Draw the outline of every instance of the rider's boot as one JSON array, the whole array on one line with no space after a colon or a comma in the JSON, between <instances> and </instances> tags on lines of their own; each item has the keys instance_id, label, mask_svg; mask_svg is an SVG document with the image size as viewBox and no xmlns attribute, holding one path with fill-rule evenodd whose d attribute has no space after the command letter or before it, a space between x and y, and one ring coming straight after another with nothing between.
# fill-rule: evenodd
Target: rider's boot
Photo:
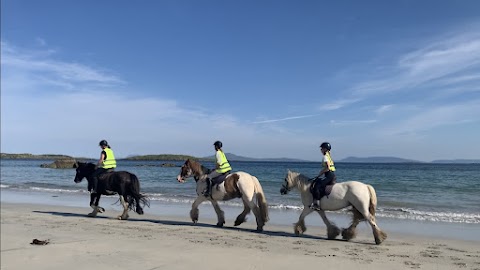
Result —
<instances>
[{"instance_id":1,"label":"rider's boot","mask_svg":"<svg viewBox=\"0 0 480 270\"><path fill-rule=\"evenodd\" d=\"M315 200L315 198L313 202L309 207L309 208L317 211L321 210L320 205L320 200Z\"/></svg>"},{"instance_id":2,"label":"rider's boot","mask_svg":"<svg viewBox=\"0 0 480 270\"><path fill-rule=\"evenodd\" d=\"M207 186L202 193L205 197L209 197L211 194L211 182L209 178L207 178L206 181Z\"/></svg>"}]
</instances>

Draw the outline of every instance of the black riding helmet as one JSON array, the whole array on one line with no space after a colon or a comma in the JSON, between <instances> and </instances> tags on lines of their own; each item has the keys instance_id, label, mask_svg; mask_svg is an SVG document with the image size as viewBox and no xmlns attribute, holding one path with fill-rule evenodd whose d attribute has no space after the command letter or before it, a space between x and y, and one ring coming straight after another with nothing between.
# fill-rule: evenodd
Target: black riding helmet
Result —
<instances>
[{"instance_id":1,"label":"black riding helmet","mask_svg":"<svg viewBox=\"0 0 480 270\"><path fill-rule=\"evenodd\" d=\"M331 144L327 142L323 142L320 146L320 147L328 150L329 152L331 149Z\"/></svg>"},{"instance_id":2,"label":"black riding helmet","mask_svg":"<svg viewBox=\"0 0 480 270\"><path fill-rule=\"evenodd\" d=\"M216 141L216 143L215 141L213 145L217 147L218 148L222 148L222 142L220 141Z\"/></svg>"},{"instance_id":3,"label":"black riding helmet","mask_svg":"<svg viewBox=\"0 0 480 270\"><path fill-rule=\"evenodd\" d=\"M108 142L106 140L102 140L99 142L99 146L108 146Z\"/></svg>"}]
</instances>

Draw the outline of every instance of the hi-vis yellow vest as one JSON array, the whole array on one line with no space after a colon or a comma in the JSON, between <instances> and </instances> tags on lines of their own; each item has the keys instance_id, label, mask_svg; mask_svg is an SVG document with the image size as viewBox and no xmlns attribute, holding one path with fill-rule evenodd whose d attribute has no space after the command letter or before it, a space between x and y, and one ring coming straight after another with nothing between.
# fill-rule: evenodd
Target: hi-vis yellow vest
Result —
<instances>
[{"instance_id":1,"label":"hi-vis yellow vest","mask_svg":"<svg viewBox=\"0 0 480 270\"><path fill-rule=\"evenodd\" d=\"M334 164L334 163L331 157L329 152L326 152L325 156L327 157L328 163L330 166L329 165L329 170L333 172L336 170ZM326 168L327 167L327 163L325 162L322 163L323 168Z\"/></svg>"},{"instance_id":2,"label":"hi-vis yellow vest","mask_svg":"<svg viewBox=\"0 0 480 270\"><path fill-rule=\"evenodd\" d=\"M116 162L115 157L113 152L110 148L106 148L102 150L105 151L106 155L106 159L103 161L102 168L107 169L116 168Z\"/></svg>"},{"instance_id":3,"label":"hi-vis yellow vest","mask_svg":"<svg viewBox=\"0 0 480 270\"><path fill-rule=\"evenodd\" d=\"M231 170L231 167L223 151L218 150L217 153L219 152L220 154L220 160L217 160L217 163L220 164L218 169L216 169L216 172L219 173L223 173L227 172Z\"/></svg>"}]
</instances>

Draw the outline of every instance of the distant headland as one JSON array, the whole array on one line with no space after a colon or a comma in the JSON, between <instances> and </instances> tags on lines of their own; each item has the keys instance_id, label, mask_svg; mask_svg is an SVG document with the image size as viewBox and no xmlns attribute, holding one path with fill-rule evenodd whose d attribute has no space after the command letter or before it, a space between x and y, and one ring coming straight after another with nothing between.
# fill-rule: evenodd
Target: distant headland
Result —
<instances>
[{"instance_id":1,"label":"distant headland","mask_svg":"<svg viewBox=\"0 0 480 270\"><path fill-rule=\"evenodd\" d=\"M415 160L392 157L378 156L380 157L349 157L334 161L341 163L422 163L426 164L430 163L443 164L480 164L480 159L464 159L442 160L434 160L430 162L424 162ZM119 160L146 161L184 161L188 159L192 159L200 161L214 161L215 157L214 156L198 157L188 155L172 154L159 154L157 155L154 154L150 155L134 155L123 158L116 158ZM94 158L78 157L74 157L66 155L54 154L45 154L37 155L26 153L17 154L1 153L1 159L19 159L54 160L65 159L88 160L96 159ZM319 162L321 161L316 161L288 158L254 158L236 155L231 153L226 153L227 158L231 161L260 162Z\"/></svg>"}]
</instances>

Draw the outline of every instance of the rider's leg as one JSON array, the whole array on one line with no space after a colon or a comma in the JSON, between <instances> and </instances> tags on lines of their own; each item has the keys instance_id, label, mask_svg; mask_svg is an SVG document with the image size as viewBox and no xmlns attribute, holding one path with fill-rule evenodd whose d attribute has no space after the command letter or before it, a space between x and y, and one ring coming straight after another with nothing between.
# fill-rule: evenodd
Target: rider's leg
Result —
<instances>
[{"instance_id":1,"label":"rider's leg","mask_svg":"<svg viewBox=\"0 0 480 270\"><path fill-rule=\"evenodd\" d=\"M214 185L213 180L215 178L221 174L219 173L214 170L209 174L207 180L206 178L207 183L207 187L204 191L203 194L206 198L207 197L211 196L212 190L212 186Z\"/></svg>"},{"instance_id":2,"label":"rider's leg","mask_svg":"<svg viewBox=\"0 0 480 270\"><path fill-rule=\"evenodd\" d=\"M315 180L314 186L312 190L313 201L311 205L310 204L310 208L314 210L318 210L319 208L321 195L320 192L321 179L319 178Z\"/></svg>"},{"instance_id":3,"label":"rider's leg","mask_svg":"<svg viewBox=\"0 0 480 270\"><path fill-rule=\"evenodd\" d=\"M98 177L107 170L103 169L105 168L97 168L92 175L93 183L93 188L92 193L97 193L98 183Z\"/></svg>"}]
</instances>

